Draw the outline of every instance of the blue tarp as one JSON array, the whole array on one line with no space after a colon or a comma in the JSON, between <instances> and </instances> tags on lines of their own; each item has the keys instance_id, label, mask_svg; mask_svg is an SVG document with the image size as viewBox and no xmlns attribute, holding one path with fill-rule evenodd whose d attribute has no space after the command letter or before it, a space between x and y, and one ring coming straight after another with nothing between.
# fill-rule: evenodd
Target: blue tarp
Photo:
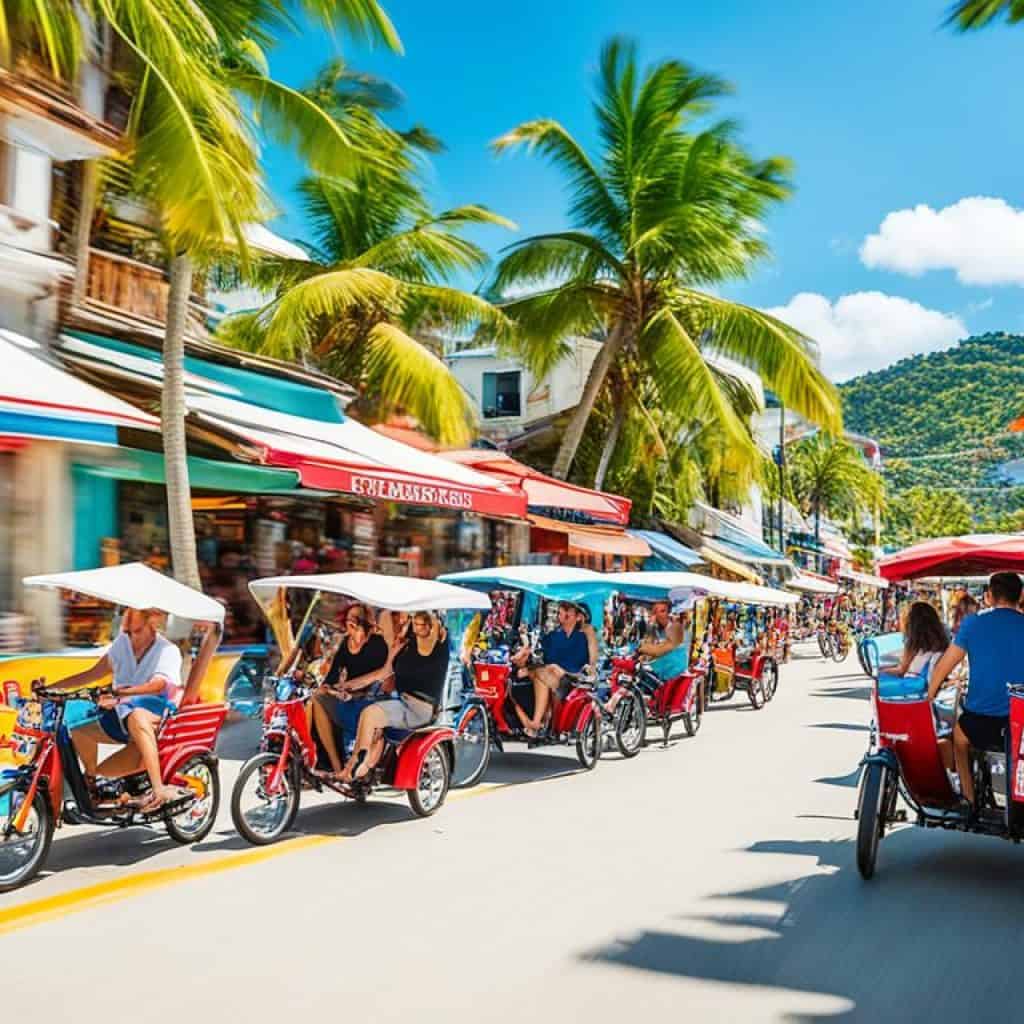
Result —
<instances>
[{"instance_id":1,"label":"blue tarp","mask_svg":"<svg viewBox=\"0 0 1024 1024\"><path fill-rule=\"evenodd\" d=\"M649 571L687 569L703 561L701 556L672 537L659 531L641 530L626 530L629 535L646 541L653 554L644 560L643 569Z\"/></svg>"},{"instance_id":2,"label":"blue tarp","mask_svg":"<svg viewBox=\"0 0 1024 1024\"><path fill-rule=\"evenodd\" d=\"M787 564L788 560L785 555L754 537L748 536L741 540L735 535L728 540L721 537L713 537L707 538L710 543L723 549L723 553L730 555L745 563L770 564Z\"/></svg>"}]
</instances>

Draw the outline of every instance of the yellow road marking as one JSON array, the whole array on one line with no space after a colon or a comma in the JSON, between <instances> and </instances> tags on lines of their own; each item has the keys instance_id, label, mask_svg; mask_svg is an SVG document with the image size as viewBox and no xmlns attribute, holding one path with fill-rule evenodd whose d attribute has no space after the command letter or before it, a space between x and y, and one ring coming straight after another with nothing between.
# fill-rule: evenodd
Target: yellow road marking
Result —
<instances>
[{"instance_id":1,"label":"yellow road marking","mask_svg":"<svg viewBox=\"0 0 1024 1024\"><path fill-rule=\"evenodd\" d=\"M186 880L228 871L339 840L347 837L314 835L284 841L274 846L258 848L192 865L177 866L147 871L101 882L0 910L0 935L43 923L56 918L126 899L139 893L165 887Z\"/></svg>"},{"instance_id":2,"label":"yellow road marking","mask_svg":"<svg viewBox=\"0 0 1024 1024\"><path fill-rule=\"evenodd\" d=\"M0 935L35 926L60 917L124 900L141 893L173 885L183 881L229 871L259 863L292 853L348 838L344 835L310 835L282 841L276 844L214 859L199 864L178 866L152 870L108 880L0 910ZM447 801L460 800L487 795L525 783L479 783L474 787L449 793Z\"/></svg>"}]
</instances>

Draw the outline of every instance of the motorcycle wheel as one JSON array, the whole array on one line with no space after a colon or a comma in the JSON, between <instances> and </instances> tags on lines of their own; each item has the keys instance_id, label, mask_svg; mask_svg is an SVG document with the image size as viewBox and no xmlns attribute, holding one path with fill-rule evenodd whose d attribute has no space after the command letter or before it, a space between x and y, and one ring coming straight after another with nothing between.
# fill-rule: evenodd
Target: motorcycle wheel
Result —
<instances>
[{"instance_id":1,"label":"motorcycle wheel","mask_svg":"<svg viewBox=\"0 0 1024 1024\"><path fill-rule=\"evenodd\" d=\"M408 799L413 812L420 817L430 817L444 804L450 786L451 774L448 756L442 746L438 744L431 748L426 755L420 770L416 788L408 791Z\"/></svg>"},{"instance_id":2,"label":"motorcycle wheel","mask_svg":"<svg viewBox=\"0 0 1024 1024\"><path fill-rule=\"evenodd\" d=\"M202 841L213 827L219 810L221 795L219 775L215 761L209 755L198 755L188 760L177 774L196 779L204 787L206 795L178 814L165 820L165 827L171 838L181 844L193 844Z\"/></svg>"},{"instance_id":3,"label":"motorcycle wheel","mask_svg":"<svg viewBox=\"0 0 1024 1024\"><path fill-rule=\"evenodd\" d=\"M849 643L837 642L833 646L832 657L835 663L840 663L844 662L849 653Z\"/></svg>"},{"instance_id":4,"label":"motorcycle wheel","mask_svg":"<svg viewBox=\"0 0 1024 1024\"><path fill-rule=\"evenodd\" d=\"M489 716L486 709L478 704L472 704L464 711L456 725L454 747L454 765L451 782L452 788L467 788L477 784L483 777L486 772L491 754L490 725Z\"/></svg>"},{"instance_id":5,"label":"motorcycle wheel","mask_svg":"<svg viewBox=\"0 0 1024 1024\"><path fill-rule=\"evenodd\" d=\"M863 879L870 880L875 871L879 843L885 828L885 807L889 770L884 764L871 763L866 766L862 776L858 801L857 866Z\"/></svg>"},{"instance_id":6,"label":"motorcycle wheel","mask_svg":"<svg viewBox=\"0 0 1024 1024\"><path fill-rule=\"evenodd\" d=\"M684 713L682 717L684 728L688 737L693 738L701 727L703 715L703 706L704 702L703 687L699 686L694 704L693 709L690 713Z\"/></svg>"},{"instance_id":7,"label":"motorcycle wheel","mask_svg":"<svg viewBox=\"0 0 1024 1024\"><path fill-rule=\"evenodd\" d=\"M589 771L595 767L600 757L602 742L601 713L599 708L595 707L591 712L586 723L578 733L576 739L576 754L582 769Z\"/></svg>"},{"instance_id":8,"label":"motorcycle wheel","mask_svg":"<svg viewBox=\"0 0 1024 1024\"><path fill-rule=\"evenodd\" d=\"M0 832L0 893L16 889L26 884L38 874L46 860L51 843L54 829L53 814L45 793L41 789L36 792L26 827L26 832L23 836L4 838ZM6 827L15 810L13 801L14 793L7 795L11 802L6 805L10 810L0 815L0 830Z\"/></svg>"},{"instance_id":9,"label":"motorcycle wheel","mask_svg":"<svg viewBox=\"0 0 1024 1024\"><path fill-rule=\"evenodd\" d=\"M237 830L246 840L255 845L267 845L276 841L291 828L298 811L300 799L300 785L295 772L290 766L281 776L282 793L269 798L263 788L267 779L279 761L279 755L270 752L257 754L243 765L232 792L231 809L232 820Z\"/></svg>"},{"instance_id":10,"label":"motorcycle wheel","mask_svg":"<svg viewBox=\"0 0 1024 1024\"><path fill-rule=\"evenodd\" d=\"M641 694L634 691L619 703L615 710L614 731L615 745L622 758L631 758L636 756L644 744L647 722L645 702Z\"/></svg>"},{"instance_id":11,"label":"motorcycle wheel","mask_svg":"<svg viewBox=\"0 0 1024 1024\"><path fill-rule=\"evenodd\" d=\"M755 710L760 710L765 706L766 700L763 677L759 676L751 678L747 686L747 694L751 704Z\"/></svg>"}]
</instances>

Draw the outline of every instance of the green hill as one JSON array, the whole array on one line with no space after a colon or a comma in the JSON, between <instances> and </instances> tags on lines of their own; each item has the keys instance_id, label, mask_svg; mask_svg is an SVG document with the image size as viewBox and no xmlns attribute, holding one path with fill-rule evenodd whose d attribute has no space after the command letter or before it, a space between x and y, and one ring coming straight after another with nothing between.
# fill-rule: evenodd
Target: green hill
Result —
<instances>
[{"instance_id":1,"label":"green hill","mask_svg":"<svg viewBox=\"0 0 1024 1024\"><path fill-rule=\"evenodd\" d=\"M1015 486L1002 479L997 467L1009 460L1024 457L1024 434L1008 434L1007 425L1024 411L1024 336L997 333L968 338L947 351L907 358L884 370L863 375L840 386L847 429L872 436L882 444L884 468L893 503L898 505L900 494L914 487L965 496L971 508L974 530L1017 527L1016 511L1024 509L1024 486Z\"/></svg>"}]
</instances>

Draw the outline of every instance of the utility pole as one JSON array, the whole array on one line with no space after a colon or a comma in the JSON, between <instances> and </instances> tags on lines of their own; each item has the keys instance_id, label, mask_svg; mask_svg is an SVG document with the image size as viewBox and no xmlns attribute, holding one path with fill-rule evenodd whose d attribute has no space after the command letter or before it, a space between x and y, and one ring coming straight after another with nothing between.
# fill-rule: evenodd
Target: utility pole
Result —
<instances>
[{"instance_id":1,"label":"utility pole","mask_svg":"<svg viewBox=\"0 0 1024 1024\"><path fill-rule=\"evenodd\" d=\"M778 459L779 479L778 516L779 550L785 555L784 501L785 477L785 431L784 427L785 417L785 409L780 400L779 409L780 414L779 437L779 455Z\"/></svg>"}]
</instances>

